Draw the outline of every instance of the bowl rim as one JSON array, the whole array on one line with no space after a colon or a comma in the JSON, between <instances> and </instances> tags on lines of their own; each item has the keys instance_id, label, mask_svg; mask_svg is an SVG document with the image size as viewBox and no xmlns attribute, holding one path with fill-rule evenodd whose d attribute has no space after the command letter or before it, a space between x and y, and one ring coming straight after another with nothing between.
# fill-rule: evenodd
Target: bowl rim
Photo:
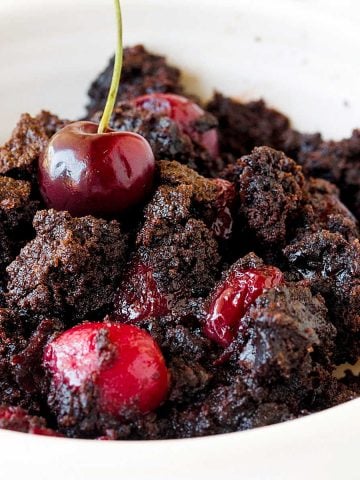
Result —
<instances>
[{"instance_id":1,"label":"bowl rim","mask_svg":"<svg viewBox=\"0 0 360 480\"><path fill-rule=\"evenodd\" d=\"M133 452L139 450L153 452L158 446L160 451L173 449L180 450L184 447L199 449L206 448L206 446L216 446L243 445L252 440L255 444L258 440L263 445L272 442L281 445L286 445L288 433L296 435L299 431L303 432L303 439L306 439L305 431L309 435L328 435L330 430L330 422L335 429L347 425L349 430L347 438L354 438L360 434L360 423L353 420L359 418L360 406L360 397L335 406L288 421L249 430L181 439L137 440L110 440L95 442L91 439L76 439L27 434L1 429L0 434L0 447L9 444L14 440L22 445L45 445L64 446L89 452L96 448L102 452L116 449ZM277 0L276 3L285 9L283 17L287 17L291 6L289 0ZM222 0L228 9L237 4L239 0ZM30 2L26 0L19 0L19 2L30 9ZM273 5L262 5L266 12L273 9ZM219 5L218 0L206 0L213 5ZM35 0L31 7L42 4L41 0ZM193 0L186 0L185 2L189 7ZM355 454L355 443L350 450ZM70 0L64 0L64 4L70 4ZM317 0L315 5L319 6L322 2ZM304 8L311 8L309 4L304 4ZM201 4L205 4L205 0L197 1ZM0 467L6 459L0 460ZM344 448L340 443L339 450ZM42 455L39 451L38 455L39 459ZM81 0L83 4L86 0ZM360 9L360 4L356 7ZM351 18L355 20L355 15Z\"/></svg>"}]
</instances>

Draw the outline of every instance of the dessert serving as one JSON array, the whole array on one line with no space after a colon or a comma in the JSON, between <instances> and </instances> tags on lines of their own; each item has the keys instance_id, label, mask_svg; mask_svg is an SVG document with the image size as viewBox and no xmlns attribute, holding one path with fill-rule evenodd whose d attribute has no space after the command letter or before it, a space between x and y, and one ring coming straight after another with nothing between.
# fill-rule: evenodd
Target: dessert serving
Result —
<instances>
[{"instance_id":1,"label":"dessert serving","mask_svg":"<svg viewBox=\"0 0 360 480\"><path fill-rule=\"evenodd\" d=\"M162 439L192 437L250 429L306 415L360 396L359 378L349 371L341 379L334 376L335 367L343 362L355 363L360 353L360 252L358 222L360 215L360 132L355 130L350 138L335 142L322 139L320 134L304 134L293 129L285 115L267 107L263 101L244 103L217 93L205 105L182 86L179 70L140 45L125 49L121 80L116 96L121 67L121 32L116 57L90 86L87 118L72 122L45 111L33 116L23 113L10 138L0 149L1 234L0 385L0 427L24 432L80 438L109 439Z\"/></svg>"}]
</instances>

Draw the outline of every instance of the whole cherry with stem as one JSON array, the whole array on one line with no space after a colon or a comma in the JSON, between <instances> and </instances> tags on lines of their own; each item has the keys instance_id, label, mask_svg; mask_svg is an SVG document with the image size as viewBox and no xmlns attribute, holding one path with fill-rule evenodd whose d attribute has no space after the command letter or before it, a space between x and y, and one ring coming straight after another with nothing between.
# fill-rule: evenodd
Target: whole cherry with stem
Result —
<instances>
[{"instance_id":1,"label":"whole cherry with stem","mask_svg":"<svg viewBox=\"0 0 360 480\"><path fill-rule=\"evenodd\" d=\"M54 135L39 160L39 180L40 190L47 206L59 210L67 210L73 215L91 215L108 216L120 214L144 200L151 189L155 170L155 159L149 143L140 135L130 132L116 132L108 127L115 103L121 74L123 53L121 8L119 0L114 0L117 23L117 46L112 80L105 108L99 125L93 122L81 121L67 125Z\"/></svg>"}]
</instances>

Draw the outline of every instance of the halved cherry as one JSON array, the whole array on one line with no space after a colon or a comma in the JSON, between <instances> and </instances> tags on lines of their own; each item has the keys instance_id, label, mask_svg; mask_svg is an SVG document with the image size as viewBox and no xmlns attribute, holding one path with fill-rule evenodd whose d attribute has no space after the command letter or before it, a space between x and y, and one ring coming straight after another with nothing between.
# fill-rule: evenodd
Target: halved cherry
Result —
<instances>
[{"instance_id":1,"label":"halved cherry","mask_svg":"<svg viewBox=\"0 0 360 480\"><path fill-rule=\"evenodd\" d=\"M211 295L208 303L204 329L204 333L207 337L225 347L229 346L235 337L239 328L241 328L241 320L250 306L255 302L256 298L262 294L265 289L272 288L283 282L283 275L281 271L275 267L271 266L262 266L255 268L241 269L235 265L229 272L226 278L220 282Z\"/></svg>"},{"instance_id":2,"label":"halved cherry","mask_svg":"<svg viewBox=\"0 0 360 480\"><path fill-rule=\"evenodd\" d=\"M135 323L149 317L157 317L168 314L170 310L169 300L166 295L160 292L153 274L151 267L142 262L138 259L134 259L128 271L125 275L118 290L114 303L115 307L114 313L120 321L128 323Z\"/></svg>"}]
</instances>

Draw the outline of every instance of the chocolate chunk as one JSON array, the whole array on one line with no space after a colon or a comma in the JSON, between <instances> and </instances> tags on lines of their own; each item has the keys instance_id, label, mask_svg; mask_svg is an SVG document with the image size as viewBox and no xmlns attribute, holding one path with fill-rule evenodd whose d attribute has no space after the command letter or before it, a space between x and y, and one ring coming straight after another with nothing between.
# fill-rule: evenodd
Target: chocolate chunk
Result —
<instances>
[{"instance_id":1,"label":"chocolate chunk","mask_svg":"<svg viewBox=\"0 0 360 480\"><path fill-rule=\"evenodd\" d=\"M73 218L66 212L39 211L34 218L34 227L37 234L36 238L25 246L16 259L7 269L9 277L8 290L8 303L15 309L22 309L34 315L64 316L66 322L71 322L75 319L81 319L111 303L115 290L116 283L122 271L126 249L126 238L121 232L118 222L114 221L109 222L91 217Z\"/></svg>"},{"instance_id":2,"label":"chocolate chunk","mask_svg":"<svg viewBox=\"0 0 360 480\"><path fill-rule=\"evenodd\" d=\"M328 230L329 232L341 234L345 239L350 241L359 237L359 232L358 223L353 215L339 199L339 191L337 187L326 180L320 179L310 178L307 183L307 200L303 207L301 214L301 220L299 223L299 229L294 232L294 237L300 238L304 231L309 232L316 232L321 229Z\"/></svg>"},{"instance_id":3,"label":"chocolate chunk","mask_svg":"<svg viewBox=\"0 0 360 480\"><path fill-rule=\"evenodd\" d=\"M308 375L313 363L312 354L322 358L322 363L329 365L333 347L336 330L327 318L327 311L324 300L320 297L313 297L309 288L295 287L276 287L261 295L256 301L242 321L247 326L243 345L235 355L245 376L253 381L269 383L284 378L289 380L294 373L298 374L302 369L304 377Z\"/></svg>"},{"instance_id":4,"label":"chocolate chunk","mask_svg":"<svg viewBox=\"0 0 360 480\"><path fill-rule=\"evenodd\" d=\"M236 163L227 167L223 173L223 177L235 183L238 192L239 200L238 214L235 220L235 227L242 231L248 231L258 244L266 249L278 247L286 243L292 223L299 215L305 195L305 180L300 167L283 153L267 147L256 147L251 154L240 158Z\"/></svg>"},{"instance_id":5,"label":"chocolate chunk","mask_svg":"<svg viewBox=\"0 0 360 480\"><path fill-rule=\"evenodd\" d=\"M26 113L21 116L19 121L12 133L11 139L0 148L0 174L3 174L18 178L30 179L35 175L36 165L39 156L46 146L50 137L63 126L68 122L46 111L41 111L35 118Z\"/></svg>"},{"instance_id":6,"label":"chocolate chunk","mask_svg":"<svg viewBox=\"0 0 360 480\"><path fill-rule=\"evenodd\" d=\"M289 268L300 278L306 279L310 284L313 291L321 293L326 300L331 318L338 330L337 350L338 360L355 360L359 354L360 323L359 319L360 267L360 247L359 240L355 239L349 242L339 233L332 233L326 230L304 235L301 239L287 246L284 250L284 254L288 261Z\"/></svg>"},{"instance_id":7,"label":"chocolate chunk","mask_svg":"<svg viewBox=\"0 0 360 480\"><path fill-rule=\"evenodd\" d=\"M306 174L316 177L320 177L334 183L339 187L341 199L350 209L359 220L360 216L360 179L358 174L360 162L360 130L354 130L351 137L340 141L323 141L313 148L304 151L300 151L297 157L297 161L302 165Z\"/></svg>"},{"instance_id":8,"label":"chocolate chunk","mask_svg":"<svg viewBox=\"0 0 360 480\"><path fill-rule=\"evenodd\" d=\"M124 55L121 82L117 98L125 100L133 98L144 94L156 92L165 92L182 93L182 88L180 84L180 71L176 68L168 65L164 57L150 53L141 44L136 46L124 49ZM90 115L104 107L113 71L114 57L112 57L107 67L92 84L88 93L90 100L87 108Z\"/></svg>"},{"instance_id":9,"label":"chocolate chunk","mask_svg":"<svg viewBox=\"0 0 360 480\"><path fill-rule=\"evenodd\" d=\"M230 154L236 158L243 155L248 154L257 146L268 146L277 149L281 149L283 141L282 136L289 127L289 122L288 118L276 110L268 108L262 100L245 103L226 97L217 92L207 106L207 110L217 118L219 123L220 146L222 154Z\"/></svg>"}]
</instances>

